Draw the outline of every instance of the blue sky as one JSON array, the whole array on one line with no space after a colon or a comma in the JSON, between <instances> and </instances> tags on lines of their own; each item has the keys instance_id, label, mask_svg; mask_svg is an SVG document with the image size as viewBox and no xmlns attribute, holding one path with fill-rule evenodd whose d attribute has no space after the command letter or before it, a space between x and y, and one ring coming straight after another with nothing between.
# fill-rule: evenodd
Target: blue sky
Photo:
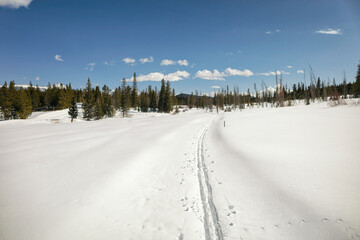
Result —
<instances>
[{"instance_id":1,"label":"blue sky","mask_svg":"<svg viewBox=\"0 0 360 240\"><path fill-rule=\"evenodd\" d=\"M93 84L106 84L112 88L118 86L123 77L130 78L136 71L141 89L150 84L158 85L161 78L169 79L177 92L189 92L197 89L202 92L215 91L213 87L238 86L244 91L263 81L269 86L276 84L273 73L277 70L283 73L284 82L291 84L303 81L304 76L300 71L304 69L308 79L308 64L312 65L315 75L325 79L335 77L339 83L345 70L348 81L354 81L357 65L360 59L360 0L284 0L270 1L250 0L164 1L60 0L0 0L0 82L15 80L17 84L26 84L32 80L33 84L44 85L51 83L72 83L73 88L83 87L89 76Z\"/></svg>"}]
</instances>

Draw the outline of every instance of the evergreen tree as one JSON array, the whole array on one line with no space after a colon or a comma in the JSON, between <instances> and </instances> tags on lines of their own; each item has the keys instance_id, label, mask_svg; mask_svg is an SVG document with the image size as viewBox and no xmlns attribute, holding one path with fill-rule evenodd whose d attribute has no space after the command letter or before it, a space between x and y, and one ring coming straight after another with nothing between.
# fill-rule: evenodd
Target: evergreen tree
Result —
<instances>
[{"instance_id":1,"label":"evergreen tree","mask_svg":"<svg viewBox=\"0 0 360 240\"><path fill-rule=\"evenodd\" d=\"M137 108L138 106L138 101L137 90L136 73L134 73L133 78L133 86L131 92L131 107L133 108Z\"/></svg>"},{"instance_id":2,"label":"evergreen tree","mask_svg":"<svg viewBox=\"0 0 360 240\"><path fill-rule=\"evenodd\" d=\"M32 112L31 100L28 94L24 90L23 88L20 88L20 90L18 90L16 95L17 97L15 103L15 118L26 119Z\"/></svg>"},{"instance_id":3,"label":"evergreen tree","mask_svg":"<svg viewBox=\"0 0 360 240\"><path fill-rule=\"evenodd\" d=\"M102 94L100 90L99 86L96 86L94 94L95 97L94 102L95 100L94 109L94 118L97 120L102 119L104 115L103 112L103 99Z\"/></svg>"},{"instance_id":4,"label":"evergreen tree","mask_svg":"<svg viewBox=\"0 0 360 240\"><path fill-rule=\"evenodd\" d=\"M97 121L98 120L102 119L103 115L102 104L100 98L98 98L95 103L94 110L94 117Z\"/></svg>"},{"instance_id":5,"label":"evergreen tree","mask_svg":"<svg viewBox=\"0 0 360 240\"><path fill-rule=\"evenodd\" d=\"M149 103L149 107L151 111L156 112L157 108L156 99L156 93L153 89L152 91L151 85L148 86Z\"/></svg>"},{"instance_id":6,"label":"evergreen tree","mask_svg":"<svg viewBox=\"0 0 360 240\"><path fill-rule=\"evenodd\" d=\"M128 91L126 83L126 79L124 77L122 81L121 92L121 111L124 118L127 113L128 109Z\"/></svg>"},{"instance_id":7,"label":"evergreen tree","mask_svg":"<svg viewBox=\"0 0 360 240\"><path fill-rule=\"evenodd\" d=\"M83 118L89 121L90 120L94 117L94 98L92 90L92 86L90 80L90 78L88 78L88 81L86 87L84 91L84 99L82 107L83 107Z\"/></svg>"},{"instance_id":8,"label":"evergreen tree","mask_svg":"<svg viewBox=\"0 0 360 240\"><path fill-rule=\"evenodd\" d=\"M115 111L113 106L112 105L111 97L109 88L105 85L104 85L102 89L103 106L102 107L103 112L103 116L111 117L114 116Z\"/></svg>"},{"instance_id":9,"label":"evergreen tree","mask_svg":"<svg viewBox=\"0 0 360 240\"><path fill-rule=\"evenodd\" d=\"M165 110L165 99L166 91L165 82L163 78L161 81L161 87L159 95L158 108L159 112L164 112Z\"/></svg>"},{"instance_id":10,"label":"evergreen tree","mask_svg":"<svg viewBox=\"0 0 360 240\"><path fill-rule=\"evenodd\" d=\"M12 106L10 94L7 84L7 82L5 82L1 89L0 104L0 106L3 118L6 120L11 119L12 113Z\"/></svg>"},{"instance_id":11,"label":"evergreen tree","mask_svg":"<svg viewBox=\"0 0 360 240\"><path fill-rule=\"evenodd\" d=\"M142 91L144 92L141 92L140 97L140 106L141 112L148 112L148 106L149 108L148 99L146 92Z\"/></svg>"},{"instance_id":12,"label":"evergreen tree","mask_svg":"<svg viewBox=\"0 0 360 240\"><path fill-rule=\"evenodd\" d=\"M18 118L17 107L16 100L17 102L17 93L15 87L15 82L13 81L11 81L9 86L8 95L9 101L11 105L10 110L11 108L11 119L16 119Z\"/></svg>"},{"instance_id":13,"label":"evergreen tree","mask_svg":"<svg viewBox=\"0 0 360 240\"><path fill-rule=\"evenodd\" d=\"M78 111L77 106L75 99L75 97L73 97L71 101L71 105L69 109L68 114L69 114L71 118L71 122L73 122L73 119L76 119L78 115Z\"/></svg>"},{"instance_id":14,"label":"evergreen tree","mask_svg":"<svg viewBox=\"0 0 360 240\"><path fill-rule=\"evenodd\" d=\"M353 86L353 93L355 98L356 98L360 97L360 65L359 63L357 67L358 67L356 78L355 84L354 82Z\"/></svg>"},{"instance_id":15,"label":"evergreen tree","mask_svg":"<svg viewBox=\"0 0 360 240\"><path fill-rule=\"evenodd\" d=\"M164 112L168 113L172 111L172 101L171 92L170 83L168 80L166 83L166 86L164 98Z\"/></svg>"}]
</instances>

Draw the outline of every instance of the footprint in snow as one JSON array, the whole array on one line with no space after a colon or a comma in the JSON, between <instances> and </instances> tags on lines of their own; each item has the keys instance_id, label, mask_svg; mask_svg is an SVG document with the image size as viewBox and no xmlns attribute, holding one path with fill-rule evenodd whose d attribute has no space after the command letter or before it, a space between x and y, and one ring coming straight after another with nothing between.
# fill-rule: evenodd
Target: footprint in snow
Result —
<instances>
[{"instance_id":1,"label":"footprint in snow","mask_svg":"<svg viewBox=\"0 0 360 240\"><path fill-rule=\"evenodd\" d=\"M278 228L281 227L277 224L275 224L274 227Z\"/></svg>"},{"instance_id":2,"label":"footprint in snow","mask_svg":"<svg viewBox=\"0 0 360 240\"><path fill-rule=\"evenodd\" d=\"M336 222L344 222L342 218L339 218L334 221Z\"/></svg>"},{"instance_id":3,"label":"footprint in snow","mask_svg":"<svg viewBox=\"0 0 360 240\"><path fill-rule=\"evenodd\" d=\"M321 221L329 221L329 219L327 218L322 218Z\"/></svg>"}]
</instances>

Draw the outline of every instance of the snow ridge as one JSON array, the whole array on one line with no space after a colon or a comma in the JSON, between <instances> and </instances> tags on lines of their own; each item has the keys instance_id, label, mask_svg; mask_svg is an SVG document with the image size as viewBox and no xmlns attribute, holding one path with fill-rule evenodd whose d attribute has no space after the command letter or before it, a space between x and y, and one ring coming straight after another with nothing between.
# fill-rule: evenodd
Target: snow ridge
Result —
<instances>
[{"instance_id":1,"label":"snow ridge","mask_svg":"<svg viewBox=\"0 0 360 240\"><path fill-rule=\"evenodd\" d=\"M203 219L205 234L205 238L206 240L210 239L214 239L223 240L223 235L216 207L213 201L212 193L212 189L211 185L209 181L208 172L207 168L205 164L204 149L204 138L208 130L208 128L212 121L207 125L202 131L197 143L197 159L198 177L200 192L203 208Z\"/></svg>"}]
</instances>

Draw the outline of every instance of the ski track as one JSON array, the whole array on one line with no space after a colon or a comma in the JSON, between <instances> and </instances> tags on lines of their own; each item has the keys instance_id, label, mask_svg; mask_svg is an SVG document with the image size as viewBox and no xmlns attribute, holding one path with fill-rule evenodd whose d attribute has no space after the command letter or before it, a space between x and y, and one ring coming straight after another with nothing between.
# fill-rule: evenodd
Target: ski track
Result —
<instances>
[{"instance_id":1,"label":"ski track","mask_svg":"<svg viewBox=\"0 0 360 240\"><path fill-rule=\"evenodd\" d=\"M219 218L216 207L213 200L212 192L212 188L210 183L208 174L208 170L205 163L204 146L204 138L208 130L210 125L214 118L212 118L208 124L202 129L200 136L197 141L197 148L196 150L198 174L198 178L200 190L200 194L202 202L203 208L203 219L205 235L205 239L208 240L215 239L222 240L224 239L222 229L219 220Z\"/></svg>"}]
</instances>

